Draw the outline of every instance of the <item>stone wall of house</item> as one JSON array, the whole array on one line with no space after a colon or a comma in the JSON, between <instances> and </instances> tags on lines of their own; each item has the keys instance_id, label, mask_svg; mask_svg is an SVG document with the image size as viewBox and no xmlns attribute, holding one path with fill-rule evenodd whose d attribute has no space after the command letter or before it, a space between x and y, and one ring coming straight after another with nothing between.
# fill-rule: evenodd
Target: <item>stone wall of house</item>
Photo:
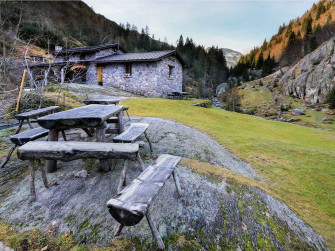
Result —
<instances>
[{"instance_id":1,"label":"stone wall of house","mask_svg":"<svg viewBox=\"0 0 335 251\"><path fill-rule=\"evenodd\" d=\"M111 64L103 66L103 85L115 87L137 94L153 97L164 97L169 93L175 91L182 92L182 64L173 56L164 59L154 63L132 63L132 75L128 77L125 74L125 64ZM87 69L87 83L92 84L97 84L97 67L93 65L89 65ZM169 65L174 66L172 77L169 77Z\"/></svg>"}]
</instances>

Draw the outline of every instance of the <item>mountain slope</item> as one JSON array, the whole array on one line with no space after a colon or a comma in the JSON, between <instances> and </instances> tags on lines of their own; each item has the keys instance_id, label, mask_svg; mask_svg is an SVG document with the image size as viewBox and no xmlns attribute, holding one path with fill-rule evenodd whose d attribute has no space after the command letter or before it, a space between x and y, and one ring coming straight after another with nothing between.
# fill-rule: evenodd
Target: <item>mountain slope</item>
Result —
<instances>
[{"instance_id":1,"label":"mountain slope","mask_svg":"<svg viewBox=\"0 0 335 251\"><path fill-rule=\"evenodd\" d=\"M227 48L222 48L222 50L226 59L227 63L227 66L230 67L234 67L238 61L239 59L242 55L241 53Z\"/></svg>"},{"instance_id":2,"label":"mountain slope","mask_svg":"<svg viewBox=\"0 0 335 251\"><path fill-rule=\"evenodd\" d=\"M334 67L335 61L335 36L323 44L313 52L302 59L294 66L289 69L278 82L281 87L281 90L284 94L303 99L309 103L316 104L325 102L330 91L335 85L335 71Z\"/></svg>"},{"instance_id":3,"label":"mountain slope","mask_svg":"<svg viewBox=\"0 0 335 251\"><path fill-rule=\"evenodd\" d=\"M257 67L258 60L262 57L262 60L268 58L268 56L273 57L278 64L282 67L291 65L301 59L301 58L315 49L321 44L335 35L335 1L329 0L321 0L301 17L293 20L287 25L284 24L279 27L277 34L273 35L270 41L265 40L262 46L254 48L250 53L243 57L242 57L240 62L252 68Z\"/></svg>"}]
</instances>

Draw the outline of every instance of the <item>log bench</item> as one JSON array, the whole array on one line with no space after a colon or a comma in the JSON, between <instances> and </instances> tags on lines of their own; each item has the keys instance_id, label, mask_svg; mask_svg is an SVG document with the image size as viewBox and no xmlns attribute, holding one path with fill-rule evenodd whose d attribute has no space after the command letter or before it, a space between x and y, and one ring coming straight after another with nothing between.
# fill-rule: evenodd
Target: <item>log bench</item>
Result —
<instances>
[{"instance_id":1,"label":"log bench","mask_svg":"<svg viewBox=\"0 0 335 251\"><path fill-rule=\"evenodd\" d=\"M151 155L153 151L152 149L152 145L146 131L148 128L149 124L145 123L132 123L128 129L121 134L113 138L113 142L118 143L134 143L143 133L149 144Z\"/></svg>"},{"instance_id":2,"label":"log bench","mask_svg":"<svg viewBox=\"0 0 335 251\"><path fill-rule=\"evenodd\" d=\"M18 148L18 157L23 160L29 160L30 178L30 185L32 200L36 200L36 196L34 180L35 180L34 161L38 160L38 166L42 174L42 177L45 187L48 187L48 184L44 168L40 162L41 159L52 160L70 161L78 159L99 159L102 166L103 170L108 171L110 170L107 159L139 160L143 170L143 164L138 153L139 149L139 144L122 144L99 142L82 142L66 141L66 142L50 141L46 142L38 141L36 142L30 142ZM107 167L105 164L107 161Z\"/></svg>"},{"instance_id":3,"label":"log bench","mask_svg":"<svg viewBox=\"0 0 335 251\"><path fill-rule=\"evenodd\" d=\"M7 155L2 161L0 165L0 168L3 168L8 162L9 161L12 154L16 148L17 146L21 146L30 141L32 141L48 135L48 130L41 127L37 127L39 128L36 128L19 133L14 135L10 137L10 139L14 144L10 150L9 151Z\"/></svg>"},{"instance_id":4,"label":"log bench","mask_svg":"<svg viewBox=\"0 0 335 251\"><path fill-rule=\"evenodd\" d=\"M182 195L179 179L175 170L176 165L180 162L181 158L176 156L162 154L157 160L155 165L147 167L132 183L120 192L118 193L116 198L111 199L107 202L107 206L111 215L119 223L114 236L118 236L124 226L133 226L139 223L145 215L153 235L157 241L161 249L165 248L164 244L156 227L151 217L149 210L150 205L155 197L159 192L171 175L173 175L176 187L179 195Z\"/></svg>"},{"instance_id":5,"label":"log bench","mask_svg":"<svg viewBox=\"0 0 335 251\"><path fill-rule=\"evenodd\" d=\"M10 139L14 145L9 151L7 155L2 161L0 165L0 168L3 168L8 162L9 161L12 154L16 148L17 146L21 146L29 142L43 137L48 135L49 131L50 130L41 127L37 127L37 128L32 129L10 136ZM66 141L66 136L64 130L61 130L62 133L64 141Z\"/></svg>"}]
</instances>

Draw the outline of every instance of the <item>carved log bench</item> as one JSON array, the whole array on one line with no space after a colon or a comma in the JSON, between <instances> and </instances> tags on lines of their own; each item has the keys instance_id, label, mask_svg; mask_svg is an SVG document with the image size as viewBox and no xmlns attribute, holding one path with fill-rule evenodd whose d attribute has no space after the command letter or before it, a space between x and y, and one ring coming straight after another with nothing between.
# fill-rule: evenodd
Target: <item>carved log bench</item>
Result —
<instances>
[{"instance_id":1,"label":"carved log bench","mask_svg":"<svg viewBox=\"0 0 335 251\"><path fill-rule=\"evenodd\" d=\"M14 135L10 137L10 139L14 144L14 145L9 151L7 155L2 161L0 167L1 168L3 168L8 162L13 152L16 148L17 146L21 146L27 143L27 142L35 140L48 135L48 130L41 127L36 128L32 129L31 129Z\"/></svg>"},{"instance_id":2,"label":"carved log bench","mask_svg":"<svg viewBox=\"0 0 335 251\"><path fill-rule=\"evenodd\" d=\"M44 142L38 141L40 142L30 142L18 148L18 157L23 160L29 160L29 165L31 181L30 185L32 200L36 200L36 196L34 180L35 180L34 161L37 159L45 187L48 187L48 184L44 168L40 163L40 159L53 160L70 161L78 159L99 159L101 164L106 163L106 160L111 159L139 160L142 166L142 162L138 153L139 149L139 144L122 144L99 142L64 142L52 141ZM104 170L108 172L109 168L102 165Z\"/></svg>"},{"instance_id":3,"label":"carved log bench","mask_svg":"<svg viewBox=\"0 0 335 251\"><path fill-rule=\"evenodd\" d=\"M146 131L148 128L149 124L145 123L132 123L128 129L121 134L113 138L113 141L116 143L132 143L136 141L143 133L149 144L150 150L152 154L152 145L146 132Z\"/></svg>"},{"instance_id":4,"label":"carved log bench","mask_svg":"<svg viewBox=\"0 0 335 251\"><path fill-rule=\"evenodd\" d=\"M115 236L119 235L124 226L133 226L139 223L145 215L149 224L151 230L158 243L160 248L164 250L164 244L156 227L150 215L149 208L153 200L158 193L172 174L174 179L177 190L180 196L182 195L179 179L175 170L176 165L180 162L181 158L180 157L164 154L157 159L156 165L147 167L130 185L117 194L117 197L108 201L107 204L109 211L113 218L120 223L115 232Z\"/></svg>"}]
</instances>

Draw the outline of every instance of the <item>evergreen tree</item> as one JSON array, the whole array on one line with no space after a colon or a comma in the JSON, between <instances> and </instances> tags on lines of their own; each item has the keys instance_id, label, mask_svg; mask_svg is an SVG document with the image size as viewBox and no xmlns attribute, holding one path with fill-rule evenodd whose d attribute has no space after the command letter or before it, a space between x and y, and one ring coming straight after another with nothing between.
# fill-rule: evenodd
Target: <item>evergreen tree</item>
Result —
<instances>
[{"instance_id":1,"label":"evergreen tree","mask_svg":"<svg viewBox=\"0 0 335 251\"><path fill-rule=\"evenodd\" d=\"M257 64L256 68L258 69L262 69L262 68L264 61L263 52L261 52L257 61Z\"/></svg>"}]
</instances>

